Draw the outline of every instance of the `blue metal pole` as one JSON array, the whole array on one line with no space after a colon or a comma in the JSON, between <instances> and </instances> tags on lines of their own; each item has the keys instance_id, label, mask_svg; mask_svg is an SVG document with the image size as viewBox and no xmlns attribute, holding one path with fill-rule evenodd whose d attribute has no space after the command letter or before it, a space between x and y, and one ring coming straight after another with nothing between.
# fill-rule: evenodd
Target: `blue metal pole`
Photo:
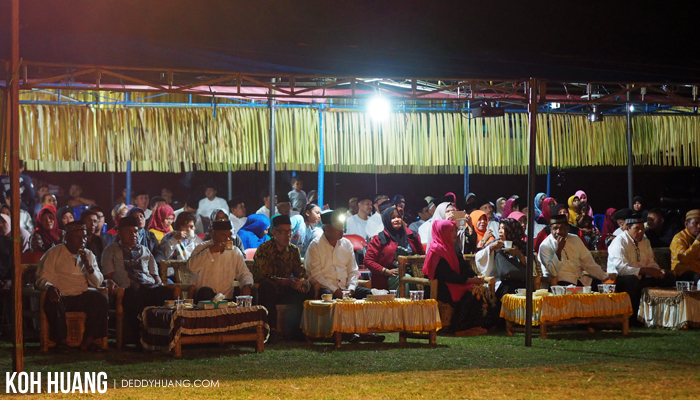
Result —
<instances>
[{"instance_id":1,"label":"blue metal pole","mask_svg":"<svg viewBox=\"0 0 700 400\"><path fill-rule=\"evenodd\" d=\"M465 199L467 195L470 191L469 189L470 184L469 179L469 167L466 165L465 164L464 171L464 195Z\"/></svg>"},{"instance_id":2,"label":"blue metal pole","mask_svg":"<svg viewBox=\"0 0 700 400\"><path fill-rule=\"evenodd\" d=\"M551 170L552 172L551 161L549 167L548 165L547 182L547 190L546 188L547 197L551 197L550 192L551 194Z\"/></svg>"},{"instance_id":3,"label":"blue metal pole","mask_svg":"<svg viewBox=\"0 0 700 400\"><path fill-rule=\"evenodd\" d=\"M324 201L324 188L325 160L324 129L323 111L321 108L319 111L319 153L318 180L318 199L317 204L321 207L323 207Z\"/></svg>"}]
</instances>

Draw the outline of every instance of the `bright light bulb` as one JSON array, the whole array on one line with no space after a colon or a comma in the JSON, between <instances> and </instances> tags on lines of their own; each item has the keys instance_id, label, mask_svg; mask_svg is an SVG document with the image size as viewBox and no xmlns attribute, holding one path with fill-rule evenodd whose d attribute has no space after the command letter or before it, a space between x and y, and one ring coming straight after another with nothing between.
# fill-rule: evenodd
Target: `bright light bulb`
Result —
<instances>
[{"instance_id":1,"label":"bright light bulb","mask_svg":"<svg viewBox=\"0 0 700 400\"><path fill-rule=\"evenodd\" d=\"M369 100L367 106L367 110L373 120L382 120L386 119L389 115L391 111L391 105L390 101L386 98L381 96L375 96Z\"/></svg>"},{"instance_id":2,"label":"bright light bulb","mask_svg":"<svg viewBox=\"0 0 700 400\"><path fill-rule=\"evenodd\" d=\"M634 112L635 108L634 105L630 105L629 107L629 111L632 112Z\"/></svg>"},{"instance_id":3,"label":"bright light bulb","mask_svg":"<svg viewBox=\"0 0 700 400\"><path fill-rule=\"evenodd\" d=\"M552 109L558 109L562 106L561 105L560 103L552 102L554 103L550 103L551 110Z\"/></svg>"}]
</instances>

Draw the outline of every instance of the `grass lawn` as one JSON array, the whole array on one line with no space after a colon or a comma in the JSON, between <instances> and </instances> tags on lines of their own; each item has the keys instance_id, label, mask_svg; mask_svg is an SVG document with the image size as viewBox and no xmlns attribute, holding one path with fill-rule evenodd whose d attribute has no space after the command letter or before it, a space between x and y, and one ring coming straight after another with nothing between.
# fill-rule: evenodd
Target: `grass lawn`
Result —
<instances>
[{"instance_id":1,"label":"grass lawn","mask_svg":"<svg viewBox=\"0 0 700 400\"><path fill-rule=\"evenodd\" d=\"M700 332L632 329L629 338L623 338L618 331L604 331L591 334L582 329L553 329L548 339L534 338L532 348L524 348L524 334L508 337L501 333L469 338L438 336L438 348L429 347L424 341L409 340L408 346L399 346L397 334L387 335L387 342L380 344L343 345L342 350L333 350L331 344L318 343L308 348L304 343L283 343L267 346L263 354L255 354L251 348L235 346L228 350L215 346L184 346L182 359L174 359L170 355L112 351L102 354L86 354L76 351L66 356L39 353L38 345L28 344L25 354L25 371L106 371L110 384L106 394L74 395L31 395L32 399L78 396L92 398L141 399L201 398L222 399L482 399L506 398L511 399L579 398L670 399L680 398L695 399L700 397ZM121 388L121 381L129 379L186 380L219 380L219 388ZM0 364L3 372L11 370L11 345L2 342ZM5 393L5 373L0 376L1 393ZM2 395L7 399L21 396Z\"/></svg>"}]
</instances>

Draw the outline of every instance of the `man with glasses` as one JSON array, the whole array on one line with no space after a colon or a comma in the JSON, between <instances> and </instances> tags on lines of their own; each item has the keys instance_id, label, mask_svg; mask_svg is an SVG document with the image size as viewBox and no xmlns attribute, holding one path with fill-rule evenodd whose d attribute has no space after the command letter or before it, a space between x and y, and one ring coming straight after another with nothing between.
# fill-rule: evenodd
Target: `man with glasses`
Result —
<instances>
[{"instance_id":1,"label":"man with glasses","mask_svg":"<svg viewBox=\"0 0 700 400\"><path fill-rule=\"evenodd\" d=\"M607 269L609 273L617 273L616 286L616 292L625 292L629 294L633 309L633 313L630 319L632 324L636 324L642 289L649 287L675 287L675 278L673 273L661 269L655 260L653 251L649 240L644 236L646 219L637 213L624 220L628 229L613 240L608 248L608 258Z\"/></svg>"},{"instance_id":2,"label":"man with glasses","mask_svg":"<svg viewBox=\"0 0 700 400\"><path fill-rule=\"evenodd\" d=\"M286 322L284 330L288 338L293 339L301 338L300 325L304 301L313 297L312 286L306 278L306 272L298 248L291 243L292 229L290 217L285 215L278 215L272 219L272 232L273 240L267 241L260 245L255 252L253 274L255 282L259 284L258 291L259 303L268 310L268 319L272 332L273 340L280 334L276 332L277 322L277 304L287 304L286 314Z\"/></svg>"}]
</instances>

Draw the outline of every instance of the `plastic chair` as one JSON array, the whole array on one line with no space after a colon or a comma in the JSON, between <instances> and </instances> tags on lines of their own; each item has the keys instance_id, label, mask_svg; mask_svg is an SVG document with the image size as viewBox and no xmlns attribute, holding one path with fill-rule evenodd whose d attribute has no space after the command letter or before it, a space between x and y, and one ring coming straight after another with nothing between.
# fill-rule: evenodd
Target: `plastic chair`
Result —
<instances>
[{"instance_id":1,"label":"plastic chair","mask_svg":"<svg viewBox=\"0 0 700 400\"><path fill-rule=\"evenodd\" d=\"M604 222L605 216L604 214L595 214L594 217L594 223L596 227L597 227L599 231L603 231L602 230Z\"/></svg>"},{"instance_id":2,"label":"plastic chair","mask_svg":"<svg viewBox=\"0 0 700 400\"><path fill-rule=\"evenodd\" d=\"M368 244L364 238L358 235L345 235L343 236L352 242L354 251L360 250L366 248Z\"/></svg>"},{"instance_id":3,"label":"plastic chair","mask_svg":"<svg viewBox=\"0 0 700 400\"><path fill-rule=\"evenodd\" d=\"M249 249L245 249L245 258L248 259L254 259L255 251L256 253L257 248L247 248Z\"/></svg>"}]
</instances>

